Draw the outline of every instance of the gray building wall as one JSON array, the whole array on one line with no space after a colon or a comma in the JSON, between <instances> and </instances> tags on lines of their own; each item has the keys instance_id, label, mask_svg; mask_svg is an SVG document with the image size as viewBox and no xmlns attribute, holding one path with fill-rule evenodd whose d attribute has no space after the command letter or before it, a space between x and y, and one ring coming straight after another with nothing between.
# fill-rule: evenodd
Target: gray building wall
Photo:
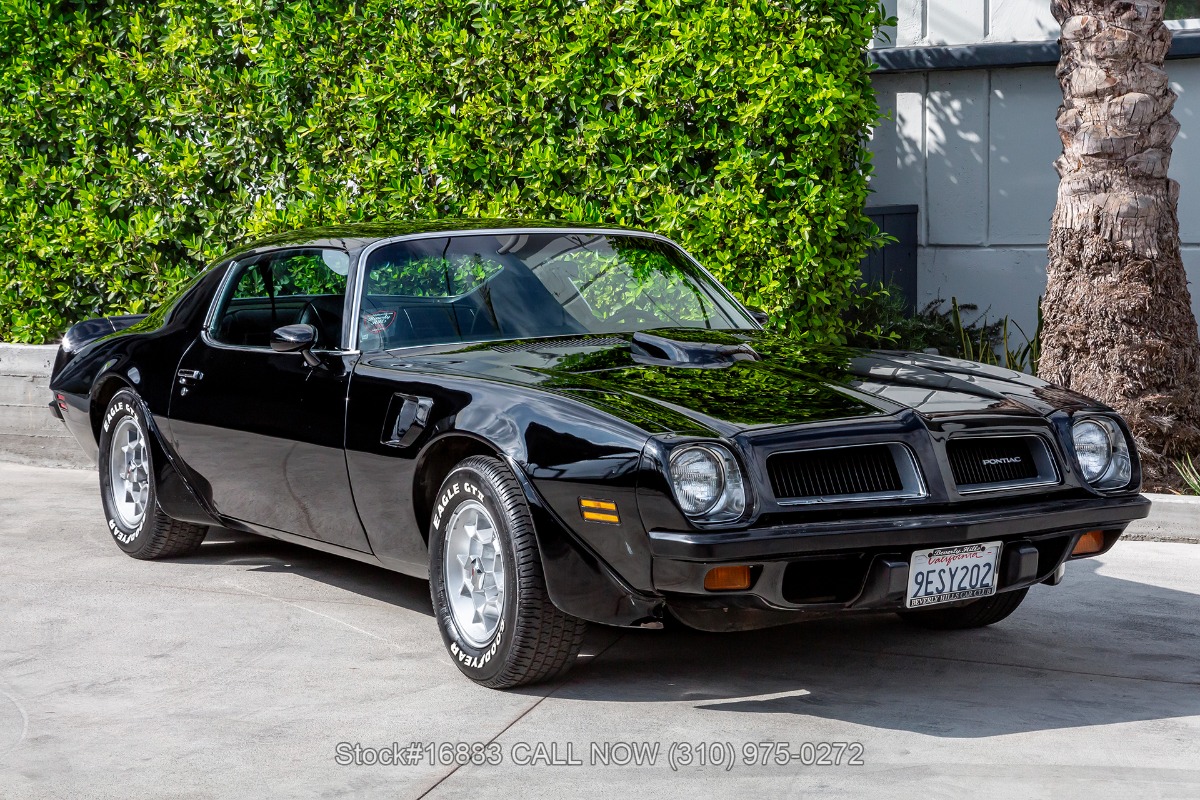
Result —
<instances>
[{"instance_id":1,"label":"gray building wall","mask_svg":"<svg viewBox=\"0 0 1200 800\"><path fill-rule=\"evenodd\" d=\"M1052 66L1008 67L878 74L873 78L883 116L871 140L875 168L870 205L914 204L918 206L918 305L940 296L989 308L989 318L1009 316L1031 335L1036 325L1037 302L1045 289L1048 235L1059 181L1052 162L1062 152L1054 122L1062 97ZM886 5L899 22L875 48L986 44L995 42L1052 41L1059 32L1046 0L890 0ZM1180 228L1194 311L1200 318L1200 59L1168 60L1167 70L1179 99L1174 111L1182 127L1175 143L1170 175L1181 183ZM1170 23L1175 28L1198 28L1198 19Z\"/></svg>"}]
</instances>

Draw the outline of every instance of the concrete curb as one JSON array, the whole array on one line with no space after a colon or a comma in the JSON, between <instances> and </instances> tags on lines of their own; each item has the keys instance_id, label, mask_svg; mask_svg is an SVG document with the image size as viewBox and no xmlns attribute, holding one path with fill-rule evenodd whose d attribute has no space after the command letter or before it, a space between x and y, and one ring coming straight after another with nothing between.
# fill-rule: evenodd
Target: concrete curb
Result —
<instances>
[{"instance_id":1,"label":"concrete curb","mask_svg":"<svg viewBox=\"0 0 1200 800\"><path fill-rule=\"evenodd\" d=\"M1182 542L1200 544L1200 497L1164 494L1145 493L1152 502L1151 515L1146 519L1131 523L1124 537L1131 540Z\"/></svg>"},{"instance_id":2,"label":"concrete curb","mask_svg":"<svg viewBox=\"0 0 1200 800\"><path fill-rule=\"evenodd\" d=\"M57 351L57 345L0 344L0 375L20 376L45 375L48 379Z\"/></svg>"},{"instance_id":3,"label":"concrete curb","mask_svg":"<svg viewBox=\"0 0 1200 800\"><path fill-rule=\"evenodd\" d=\"M61 422L53 417L48 406L51 396L48 384L53 362L57 352L57 345L0 344L0 460L38 466L77 468L91 468L91 464Z\"/></svg>"}]
</instances>

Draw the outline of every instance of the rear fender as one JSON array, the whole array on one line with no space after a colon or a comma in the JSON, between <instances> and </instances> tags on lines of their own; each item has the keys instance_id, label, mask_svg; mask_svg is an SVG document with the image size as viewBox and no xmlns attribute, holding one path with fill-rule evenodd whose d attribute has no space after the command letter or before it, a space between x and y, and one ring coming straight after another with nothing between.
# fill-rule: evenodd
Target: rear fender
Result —
<instances>
[{"instance_id":1,"label":"rear fender","mask_svg":"<svg viewBox=\"0 0 1200 800\"><path fill-rule=\"evenodd\" d=\"M144 400L135 393L135 397L149 428L152 459L155 471L155 488L158 506L168 516L179 521L202 525L223 526L211 502L211 490L203 478L192 472L168 444Z\"/></svg>"},{"instance_id":2,"label":"rear fender","mask_svg":"<svg viewBox=\"0 0 1200 800\"><path fill-rule=\"evenodd\" d=\"M57 375L66 364L70 362L84 346L104 336L130 327L145 319L148 315L123 315L85 320L70 327L62 338L51 375Z\"/></svg>"}]
</instances>

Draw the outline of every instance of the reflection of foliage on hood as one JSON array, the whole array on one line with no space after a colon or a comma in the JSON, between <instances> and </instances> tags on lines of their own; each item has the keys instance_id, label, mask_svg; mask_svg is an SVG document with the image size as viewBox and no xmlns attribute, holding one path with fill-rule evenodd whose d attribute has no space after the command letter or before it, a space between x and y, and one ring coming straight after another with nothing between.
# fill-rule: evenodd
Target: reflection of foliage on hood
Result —
<instances>
[{"instance_id":1,"label":"reflection of foliage on hood","mask_svg":"<svg viewBox=\"0 0 1200 800\"><path fill-rule=\"evenodd\" d=\"M574 352L563 352L550 367L521 367L542 377L537 385L549 390L565 391L613 410L625 411L630 422L650 423L649 428L710 435L682 412L668 408L663 403L735 424L766 425L850 417L876 413L875 408L838 389L856 382L851 362L864 351L851 348L807 344L778 334L756 331L719 331L689 328L646 331L684 343L749 344L764 360L731 362L730 366L713 368L646 366L635 362L628 344L610 344L614 336L566 337L503 343L504 349L527 343L531 348L549 350L567 345ZM480 343L453 352L466 352L496 349L498 343ZM594 347L584 344L590 337L598 342Z\"/></svg>"},{"instance_id":2,"label":"reflection of foliage on hood","mask_svg":"<svg viewBox=\"0 0 1200 800\"><path fill-rule=\"evenodd\" d=\"M782 418L797 422L862 415L872 410L869 406L833 388L821 380L761 362L742 361L725 368L709 369L632 367L600 373L556 373L545 385L560 389L573 388L623 391L740 424L777 424Z\"/></svg>"},{"instance_id":3,"label":"reflection of foliage on hood","mask_svg":"<svg viewBox=\"0 0 1200 800\"><path fill-rule=\"evenodd\" d=\"M687 416L645 397L616 389L605 389L586 381L575 384L568 382L560 385L557 379L552 379L544 386L569 390L573 397L591 405L600 407L610 413L617 412L619 417L652 432L658 433L669 432L708 436L717 435L714 431L702 426Z\"/></svg>"},{"instance_id":4,"label":"reflection of foliage on hood","mask_svg":"<svg viewBox=\"0 0 1200 800\"><path fill-rule=\"evenodd\" d=\"M567 354L562 357L554 371L559 372L584 372L622 368L632 366L633 362L630 349L625 346L621 346Z\"/></svg>"},{"instance_id":5,"label":"reflection of foliage on hood","mask_svg":"<svg viewBox=\"0 0 1200 800\"><path fill-rule=\"evenodd\" d=\"M860 348L818 344L768 332L754 334L750 343L753 348L766 361L773 361L807 373L821 375L826 379L840 382L850 360L863 354L864 350Z\"/></svg>"},{"instance_id":6,"label":"reflection of foliage on hood","mask_svg":"<svg viewBox=\"0 0 1200 800\"><path fill-rule=\"evenodd\" d=\"M699 328L660 328L644 331L648 334L665 338L676 342L710 344L733 346L744 345L752 340L753 331L727 331Z\"/></svg>"},{"instance_id":7,"label":"reflection of foliage on hood","mask_svg":"<svg viewBox=\"0 0 1200 800\"><path fill-rule=\"evenodd\" d=\"M647 367L635 364L627 347L614 347L565 355L556 366L545 371L550 377L545 385L555 388L626 392L742 424L771 424L783 419L795 420L798 412L813 420L860 415L872 409L834 387L849 384L849 361L860 352L852 349L815 346L768 334L753 335L750 345L764 357L763 361L740 361L723 368ZM653 331L678 341L721 342L728 339L740 344L746 339L740 334L689 329L683 330ZM691 335L687 341L679 333Z\"/></svg>"},{"instance_id":8,"label":"reflection of foliage on hood","mask_svg":"<svg viewBox=\"0 0 1200 800\"><path fill-rule=\"evenodd\" d=\"M843 374L852 358L862 355L861 349L807 343L769 332L718 330L695 328L659 328L645 331L648 335L659 336L676 342L727 345L748 345L767 361L772 361L781 367L811 376L816 375L827 381L843 382ZM560 368L575 371L584 371L634 365L628 347L622 347L566 354L560 362ZM553 346L553 340L547 340L545 346ZM490 343L480 347L493 347Z\"/></svg>"}]
</instances>

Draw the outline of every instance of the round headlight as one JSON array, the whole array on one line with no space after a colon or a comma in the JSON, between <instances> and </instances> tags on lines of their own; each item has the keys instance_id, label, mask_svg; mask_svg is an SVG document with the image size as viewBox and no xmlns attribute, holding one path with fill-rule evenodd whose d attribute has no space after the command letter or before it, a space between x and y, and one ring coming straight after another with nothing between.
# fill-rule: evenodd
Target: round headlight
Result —
<instances>
[{"instance_id":1,"label":"round headlight","mask_svg":"<svg viewBox=\"0 0 1200 800\"><path fill-rule=\"evenodd\" d=\"M1094 482L1104 474L1110 464L1112 453L1112 444L1108 431L1098 422L1091 420L1082 420L1075 423L1072 429L1075 450L1085 481Z\"/></svg>"},{"instance_id":2,"label":"round headlight","mask_svg":"<svg viewBox=\"0 0 1200 800\"><path fill-rule=\"evenodd\" d=\"M1130 444L1117 421L1111 417L1094 416L1076 420L1072 427L1073 443L1084 480L1094 488L1101 490L1119 490L1128 488L1133 478L1134 455L1130 448Z\"/></svg>"},{"instance_id":3,"label":"round headlight","mask_svg":"<svg viewBox=\"0 0 1200 800\"><path fill-rule=\"evenodd\" d=\"M747 510L747 490L738 461L728 447L715 443L683 445L669 455L669 474L675 496L682 511L688 516L704 523L732 522L741 519Z\"/></svg>"},{"instance_id":4,"label":"round headlight","mask_svg":"<svg viewBox=\"0 0 1200 800\"><path fill-rule=\"evenodd\" d=\"M670 461L670 471L677 498L683 511L689 515L700 515L712 509L720 499L724 489L725 480L723 467L721 461L715 453L707 448L697 446L684 448L673 455Z\"/></svg>"}]
</instances>

